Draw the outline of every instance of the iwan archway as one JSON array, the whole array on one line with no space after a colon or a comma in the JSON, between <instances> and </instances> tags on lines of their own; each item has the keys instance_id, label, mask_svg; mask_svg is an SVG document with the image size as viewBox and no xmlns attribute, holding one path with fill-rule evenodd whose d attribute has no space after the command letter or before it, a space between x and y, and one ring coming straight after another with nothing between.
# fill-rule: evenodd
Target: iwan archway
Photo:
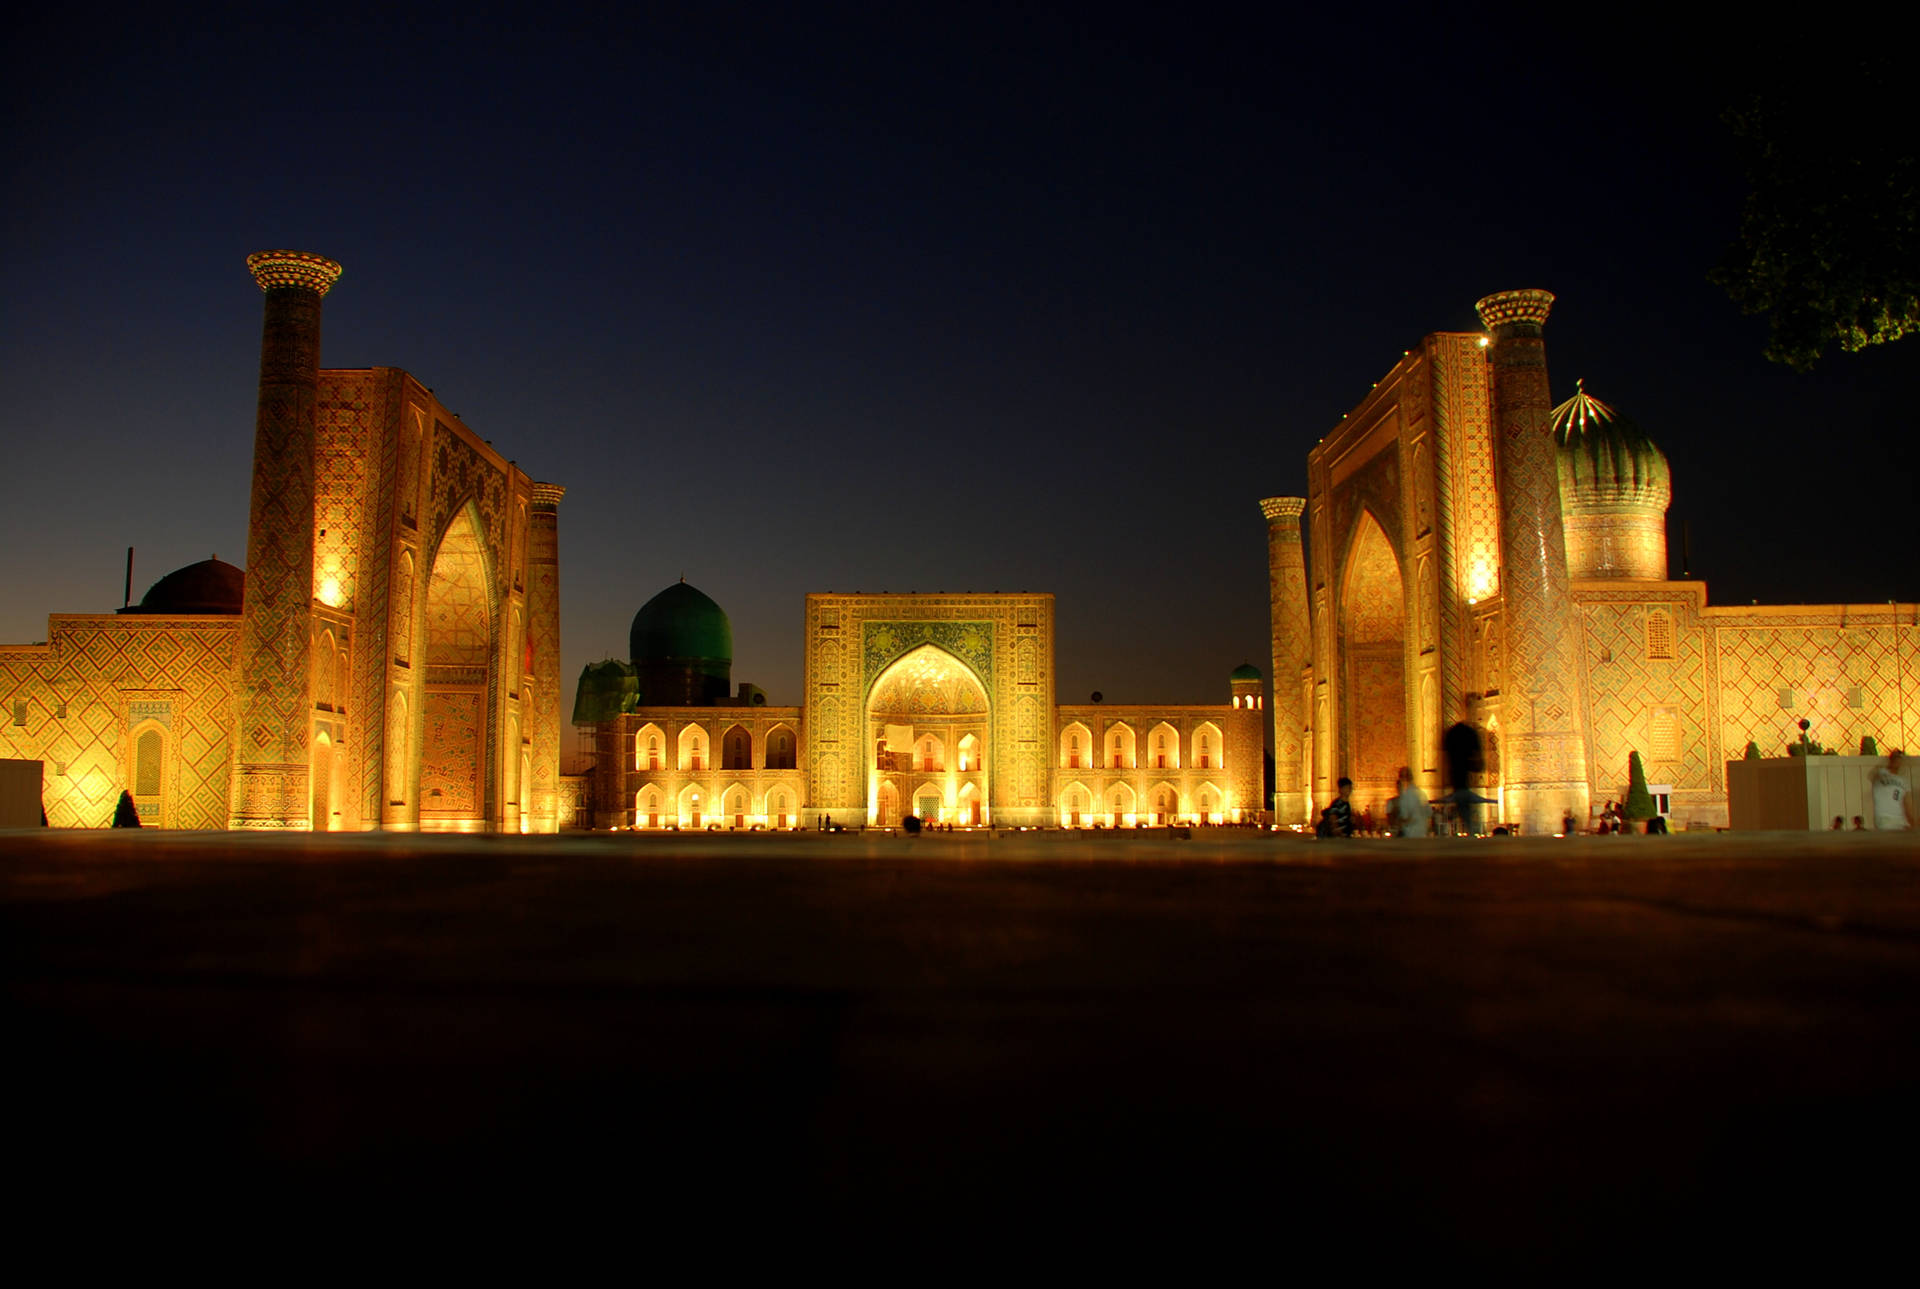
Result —
<instances>
[{"instance_id":1,"label":"iwan archway","mask_svg":"<svg viewBox=\"0 0 1920 1289\"><path fill-rule=\"evenodd\" d=\"M1341 674L1341 770L1354 781L1353 801L1381 816L1394 791L1397 770L1403 766L1418 767L1422 762L1410 755L1406 642L1407 606L1402 566L1384 530L1370 511L1363 510L1358 517L1341 587L1338 622Z\"/></svg>"},{"instance_id":2,"label":"iwan archway","mask_svg":"<svg viewBox=\"0 0 1920 1289\"><path fill-rule=\"evenodd\" d=\"M488 682L492 672L494 616L486 551L469 505L460 509L447 527L435 555L427 591L424 689L420 779L420 828L429 831L482 831L488 818L488 726L492 705Z\"/></svg>"},{"instance_id":3,"label":"iwan archway","mask_svg":"<svg viewBox=\"0 0 1920 1289\"><path fill-rule=\"evenodd\" d=\"M880 673L867 696L866 719L872 753L868 790L868 821L880 825L898 824L901 813L936 812L926 822L976 826L988 822L985 802L991 799L988 775L991 706L985 686L971 668L937 645L925 644L908 651Z\"/></svg>"}]
</instances>

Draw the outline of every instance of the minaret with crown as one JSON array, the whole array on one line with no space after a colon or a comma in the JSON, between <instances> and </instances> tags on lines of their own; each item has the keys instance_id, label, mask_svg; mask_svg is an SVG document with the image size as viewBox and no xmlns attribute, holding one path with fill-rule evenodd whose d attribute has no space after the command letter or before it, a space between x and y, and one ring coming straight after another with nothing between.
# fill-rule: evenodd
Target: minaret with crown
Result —
<instances>
[{"instance_id":1,"label":"minaret with crown","mask_svg":"<svg viewBox=\"0 0 1920 1289\"><path fill-rule=\"evenodd\" d=\"M1504 789L1503 815L1530 835L1552 835L1567 810L1585 820L1590 798L1581 728L1577 615L1573 602L1561 505L1560 462L1551 424L1552 410L1542 330L1555 297L1545 290L1517 290L1493 294L1477 302L1478 314L1492 336L1488 352L1492 422L1500 509L1502 624L1505 649L1504 685L1494 702L1499 715Z\"/></svg>"},{"instance_id":2,"label":"minaret with crown","mask_svg":"<svg viewBox=\"0 0 1920 1289\"><path fill-rule=\"evenodd\" d=\"M314 469L322 299L342 273L341 265L316 254L284 250L255 253L246 260L265 298L244 598L236 674L233 774L228 809L231 828L304 830L311 826L310 771L312 704L310 668L314 553Z\"/></svg>"},{"instance_id":3,"label":"minaret with crown","mask_svg":"<svg viewBox=\"0 0 1920 1289\"><path fill-rule=\"evenodd\" d=\"M1274 791L1272 806L1275 822L1283 825L1309 822L1312 816L1305 751L1306 731L1310 721L1301 675L1311 659L1312 643L1301 520L1307 501L1300 497L1272 497L1259 502L1268 527L1270 615L1272 648Z\"/></svg>"}]
</instances>

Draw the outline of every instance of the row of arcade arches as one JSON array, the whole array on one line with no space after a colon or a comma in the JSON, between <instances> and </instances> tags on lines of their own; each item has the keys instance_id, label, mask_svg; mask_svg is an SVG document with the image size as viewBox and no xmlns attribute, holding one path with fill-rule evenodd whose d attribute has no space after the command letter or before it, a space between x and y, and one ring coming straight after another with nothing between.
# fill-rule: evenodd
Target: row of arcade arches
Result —
<instances>
[{"instance_id":1,"label":"row of arcade arches","mask_svg":"<svg viewBox=\"0 0 1920 1289\"><path fill-rule=\"evenodd\" d=\"M634 769L639 772L733 770L796 768L798 740L794 729L784 723L771 728L757 741L751 728L739 723L729 727L720 736L720 760L717 766L712 763L712 737L705 727L693 724L682 727L677 737L670 738L659 725L649 722L634 735Z\"/></svg>"},{"instance_id":2,"label":"row of arcade arches","mask_svg":"<svg viewBox=\"0 0 1920 1289\"><path fill-rule=\"evenodd\" d=\"M1209 720L1198 725L1185 740L1170 722L1158 722L1139 737L1125 721L1109 725L1102 740L1096 742L1088 726L1076 720L1063 728L1059 737L1059 766L1064 769L1181 769L1183 765L1198 769L1225 768L1225 740L1219 726Z\"/></svg>"},{"instance_id":3,"label":"row of arcade arches","mask_svg":"<svg viewBox=\"0 0 1920 1289\"><path fill-rule=\"evenodd\" d=\"M635 828L641 830L769 829L782 830L800 827L800 793L796 785L778 784L757 792L746 784L734 783L714 793L702 784L686 784L676 792L659 785L648 785L635 792Z\"/></svg>"},{"instance_id":4,"label":"row of arcade arches","mask_svg":"<svg viewBox=\"0 0 1920 1289\"><path fill-rule=\"evenodd\" d=\"M1132 785L1116 782L1097 794L1080 781L1067 784L1059 793L1058 805L1059 821L1063 827L1130 827L1161 826L1186 823L1219 824L1229 822L1230 814L1226 795L1213 783L1203 783L1192 790L1191 797L1184 797L1176 785L1162 781L1137 794Z\"/></svg>"}]
</instances>

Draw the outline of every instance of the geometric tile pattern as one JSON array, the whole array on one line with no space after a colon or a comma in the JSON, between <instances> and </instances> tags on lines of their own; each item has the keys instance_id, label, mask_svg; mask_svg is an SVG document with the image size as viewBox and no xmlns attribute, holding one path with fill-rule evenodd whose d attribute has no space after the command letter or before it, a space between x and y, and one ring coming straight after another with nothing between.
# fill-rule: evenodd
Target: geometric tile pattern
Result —
<instances>
[{"instance_id":1,"label":"geometric tile pattern","mask_svg":"<svg viewBox=\"0 0 1920 1289\"><path fill-rule=\"evenodd\" d=\"M1305 732L1311 718L1300 677L1311 665L1312 639L1307 597L1307 576L1301 524L1307 500L1299 497L1275 497L1260 502L1268 527L1269 589L1273 707L1272 720L1275 773L1275 797L1272 805L1277 823L1288 824L1307 822L1310 788L1305 753Z\"/></svg>"},{"instance_id":2,"label":"geometric tile pattern","mask_svg":"<svg viewBox=\"0 0 1920 1289\"><path fill-rule=\"evenodd\" d=\"M328 284L271 278L257 270L266 297L250 507L246 587L238 681L232 827L305 829L310 823L307 783L310 724L309 617L314 571L314 449L322 296Z\"/></svg>"},{"instance_id":3,"label":"geometric tile pattern","mask_svg":"<svg viewBox=\"0 0 1920 1289\"><path fill-rule=\"evenodd\" d=\"M120 790L133 787L135 749L130 735L135 725L158 726L163 739L161 811L156 823L183 828L223 828L227 825L233 722L233 663L240 625L238 617L141 617L111 615L53 615L46 645L0 647L0 697L10 718L15 701L25 703L25 724L0 723L0 755L43 760L43 803L52 827L102 827L109 821Z\"/></svg>"},{"instance_id":4,"label":"geometric tile pattern","mask_svg":"<svg viewBox=\"0 0 1920 1289\"><path fill-rule=\"evenodd\" d=\"M1764 756L1784 756L1786 744L1799 739L1798 720L1810 720L1809 738L1851 755L1863 736L1873 736L1882 749L1920 747L1920 636L1910 606L1879 606L1869 611L1842 605L1811 608L1786 607L1759 613L1738 609L1707 611L1713 628L1721 744L1737 757L1749 739L1758 743ZM1779 704L1779 691L1790 689L1794 706L1784 710Z\"/></svg>"},{"instance_id":5,"label":"geometric tile pattern","mask_svg":"<svg viewBox=\"0 0 1920 1289\"><path fill-rule=\"evenodd\" d=\"M532 826L535 831L553 831L563 817L571 821L573 808L559 800L560 702L560 618L557 507L566 489L551 483L534 483L532 491L532 510L528 546L528 650L531 655L528 735L533 749L531 796Z\"/></svg>"},{"instance_id":6,"label":"geometric tile pattern","mask_svg":"<svg viewBox=\"0 0 1920 1289\"><path fill-rule=\"evenodd\" d=\"M1603 798L1619 799L1625 790L1630 752L1641 752L1650 782L1674 784L1677 795L1706 799L1719 795L1722 748L1705 721L1712 663L1710 637L1702 628L1695 600L1654 602L1632 592L1582 589L1579 598L1582 629L1586 733L1594 791ZM1646 620L1664 614L1669 622L1668 659L1648 656ZM1672 710L1675 724L1671 745L1663 749L1655 743L1656 711Z\"/></svg>"},{"instance_id":7,"label":"geometric tile pattern","mask_svg":"<svg viewBox=\"0 0 1920 1289\"><path fill-rule=\"evenodd\" d=\"M1507 815L1531 833L1551 832L1565 809L1586 814L1588 779L1580 730L1579 656L1559 490L1559 458L1550 427L1551 404L1541 329L1553 296L1540 290L1489 295L1478 307L1495 336L1489 350L1501 525L1502 630L1507 684L1501 689L1499 710L1506 751L1503 770Z\"/></svg>"},{"instance_id":8,"label":"geometric tile pattern","mask_svg":"<svg viewBox=\"0 0 1920 1289\"><path fill-rule=\"evenodd\" d=\"M931 643L966 664L987 692L989 707L985 758L989 785L989 817L1005 824L1039 824L1048 820L1053 724L1053 604L1052 595L808 595L806 602L806 769L812 792L806 808L811 822L824 812L850 817L867 812L873 749L867 746L867 688L889 664L914 647Z\"/></svg>"}]
</instances>

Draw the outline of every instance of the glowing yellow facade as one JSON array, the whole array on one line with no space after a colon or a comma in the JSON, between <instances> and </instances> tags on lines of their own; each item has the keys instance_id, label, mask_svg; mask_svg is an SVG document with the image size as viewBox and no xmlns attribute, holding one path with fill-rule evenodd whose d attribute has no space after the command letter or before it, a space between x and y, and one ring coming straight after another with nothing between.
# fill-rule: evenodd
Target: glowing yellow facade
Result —
<instances>
[{"instance_id":1,"label":"glowing yellow facade","mask_svg":"<svg viewBox=\"0 0 1920 1289\"><path fill-rule=\"evenodd\" d=\"M0 752L44 762L43 799L51 825L102 826L122 789L133 792L143 820L166 827L343 830L555 831L560 821L557 542L558 485L536 483L462 424L421 383L397 368L319 369L320 300L341 273L337 263L299 252L263 252L248 261L267 299L244 596L231 566L192 565L201 581L232 575L230 594L182 598L164 578L141 608L113 615L55 615L45 644L0 648Z\"/></svg>"},{"instance_id":2,"label":"glowing yellow facade","mask_svg":"<svg viewBox=\"0 0 1920 1289\"><path fill-rule=\"evenodd\" d=\"M1482 301L1493 334L1437 333L1423 338L1309 454L1307 597L1312 653L1301 669L1305 729L1285 725L1276 687L1276 762L1290 742L1310 750L1275 789L1324 806L1342 774L1355 780L1355 800L1380 814L1403 764L1430 795L1446 791L1438 744L1469 694L1482 694L1488 769L1482 792L1499 800L1494 816L1534 832L1555 830L1564 811L1583 821L1606 801L1625 799L1629 753L1637 750L1679 824L1727 825L1725 765L1753 740L1766 755L1780 755L1807 718L1814 740L1845 750L1871 735L1882 748L1920 745L1920 605L1712 607L1700 581L1667 579L1664 513L1672 489L1663 455L1582 389L1558 408L1546 408L1544 350L1537 339L1551 296L1525 291ZM1500 418L1501 328L1532 327L1519 411ZM1284 602L1289 547L1270 538L1276 672L1292 653L1298 610ZM1530 451L1501 463L1501 436L1531 438ZM1262 503L1272 526L1289 517L1272 503Z\"/></svg>"},{"instance_id":3,"label":"glowing yellow facade","mask_svg":"<svg viewBox=\"0 0 1920 1289\"><path fill-rule=\"evenodd\" d=\"M1249 822L1262 816L1264 683L1251 667L1235 672L1227 705L1054 705L1053 596L1045 594L816 594L806 597L805 705L773 707L731 700L712 706L645 706L597 724L592 819L597 827L724 829L896 825L909 814L934 824L964 827L1121 827Z\"/></svg>"}]
</instances>

